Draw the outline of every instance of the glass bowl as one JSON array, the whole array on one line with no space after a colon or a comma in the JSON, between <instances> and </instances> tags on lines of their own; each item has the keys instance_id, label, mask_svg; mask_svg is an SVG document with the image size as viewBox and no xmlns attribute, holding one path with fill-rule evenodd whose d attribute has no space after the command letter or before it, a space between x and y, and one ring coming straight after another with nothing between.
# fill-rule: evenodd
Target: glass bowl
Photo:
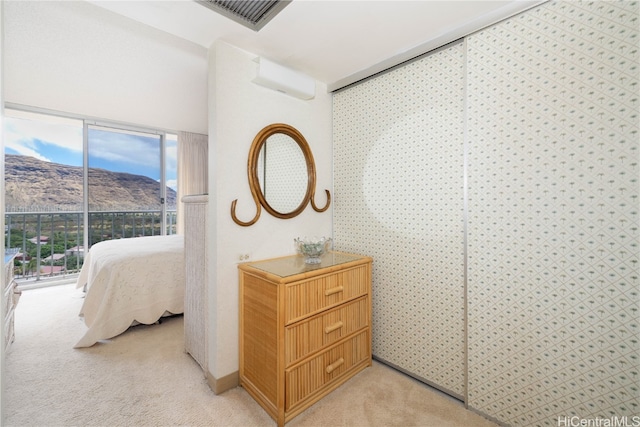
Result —
<instances>
[{"instance_id":1,"label":"glass bowl","mask_svg":"<svg viewBox=\"0 0 640 427\"><path fill-rule=\"evenodd\" d=\"M294 244L297 252L304 256L305 263L310 264L317 264L321 262L320 258L328 249L333 239L324 237L318 238L319 237L309 238L305 237L303 238L298 238L294 239Z\"/></svg>"}]
</instances>

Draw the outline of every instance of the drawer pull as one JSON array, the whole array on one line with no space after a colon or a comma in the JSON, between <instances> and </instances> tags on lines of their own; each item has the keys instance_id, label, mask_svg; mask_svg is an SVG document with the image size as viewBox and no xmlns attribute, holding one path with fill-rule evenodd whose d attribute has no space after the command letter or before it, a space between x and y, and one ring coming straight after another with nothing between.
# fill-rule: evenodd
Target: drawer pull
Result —
<instances>
[{"instance_id":1,"label":"drawer pull","mask_svg":"<svg viewBox=\"0 0 640 427\"><path fill-rule=\"evenodd\" d=\"M341 321L339 321L334 324L326 327L325 330L325 334L329 334L329 333L334 331L343 327L343 322Z\"/></svg>"},{"instance_id":2,"label":"drawer pull","mask_svg":"<svg viewBox=\"0 0 640 427\"><path fill-rule=\"evenodd\" d=\"M344 359L342 357L335 362L326 367L326 373L329 374L332 372L344 363Z\"/></svg>"},{"instance_id":3,"label":"drawer pull","mask_svg":"<svg viewBox=\"0 0 640 427\"><path fill-rule=\"evenodd\" d=\"M344 288L342 287L344 286L339 286L325 290L324 294L327 296L337 293L342 292Z\"/></svg>"}]
</instances>

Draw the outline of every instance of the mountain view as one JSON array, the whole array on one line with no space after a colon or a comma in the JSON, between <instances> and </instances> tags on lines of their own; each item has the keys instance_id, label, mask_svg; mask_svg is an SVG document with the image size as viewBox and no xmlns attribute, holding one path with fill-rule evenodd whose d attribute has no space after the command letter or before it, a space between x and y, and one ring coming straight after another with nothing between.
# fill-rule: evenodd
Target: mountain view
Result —
<instances>
[{"instance_id":1,"label":"mountain view","mask_svg":"<svg viewBox=\"0 0 640 427\"><path fill-rule=\"evenodd\" d=\"M39 210L43 208L61 210L82 210L83 188L83 168L43 161L28 156L5 154L5 203L7 212L13 212L29 210ZM113 172L102 169L90 168L88 172L89 178L89 202L91 210L139 210L159 207L159 186L157 181L146 176L117 172ZM172 188L166 187L166 202L168 206L175 206L176 192Z\"/></svg>"}]
</instances>

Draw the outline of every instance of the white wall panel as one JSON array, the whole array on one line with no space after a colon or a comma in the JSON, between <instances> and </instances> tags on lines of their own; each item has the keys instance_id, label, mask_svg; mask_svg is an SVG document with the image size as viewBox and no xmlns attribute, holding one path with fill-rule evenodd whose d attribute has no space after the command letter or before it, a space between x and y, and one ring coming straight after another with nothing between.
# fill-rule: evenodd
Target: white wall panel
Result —
<instances>
[{"instance_id":1,"label":"white wall panel","mask_svg":"<svg viewBox=\"0 0 640 427\"><path fill-rule=\"evenodd\" d=\"M335 205L334 232L336 249L373 256L373 355L457 396L464 395L463 182L463 121L464 101L463 46L459 44L440 51L338 94L334 98L334 159Z\"/></svg>"},{"instance_id":2,"label":"white wall panel","mask_svg":"<svg viewBox=\"0 0 640 427\"><path fill-rule=\"evenodd\" d=\"M469 147L469 406L514 426L561 425L558 420L605 419L639 414L638 367L638 291L640 284L638 277L638 158L638 2L551 2L468 37Z\"/></svg>"},{"instance_id":3,"label":"white wall panel","mask_svg":"<svg viewBox=\"0 0 640 427\"><path fill-rule=\"evenodd\" d=\"M195 44L147 26L84 1L6 1L4 17L5 101L19 104L108 120L164 129L207 134L207 50Z\"/></svg>"}]
</instances>

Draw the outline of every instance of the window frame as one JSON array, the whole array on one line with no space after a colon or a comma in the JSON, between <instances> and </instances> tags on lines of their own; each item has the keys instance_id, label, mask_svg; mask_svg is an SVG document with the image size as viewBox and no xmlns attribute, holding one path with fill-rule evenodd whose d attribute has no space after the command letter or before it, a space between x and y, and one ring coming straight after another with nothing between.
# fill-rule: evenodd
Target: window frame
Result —
<instances>
[{"instance_id":1,"label":"window frame","mask_svg":"<svg viewBox=\"0 0 640 427\"><path fill-rule=\"evenodd\" d=\"M168 180L167 173L167 139L177 140L179 131L138 125L116 121L91 117L78 114L67 113L48 109L23 105L14 103L4 103L4 116L12 117L11 111L30 113L82 121L82 135L83 199L82 204L83 214L83 242L84 248L90 249L89 222L89 180L88 176L89 166L89 127L103 127L107 130L120 131L134 133L139 133L158 136L160 145L160 181L161 235L172 234L167 232L168 226L167 216L168 210L166 189ZM175 180L179 179L176 173ZM4 148L3 150L3 163L4 161ZM177 205L180 201L176 200ZM176 215L178 214L176 206Z\"/></svg>"}]
</instances>

